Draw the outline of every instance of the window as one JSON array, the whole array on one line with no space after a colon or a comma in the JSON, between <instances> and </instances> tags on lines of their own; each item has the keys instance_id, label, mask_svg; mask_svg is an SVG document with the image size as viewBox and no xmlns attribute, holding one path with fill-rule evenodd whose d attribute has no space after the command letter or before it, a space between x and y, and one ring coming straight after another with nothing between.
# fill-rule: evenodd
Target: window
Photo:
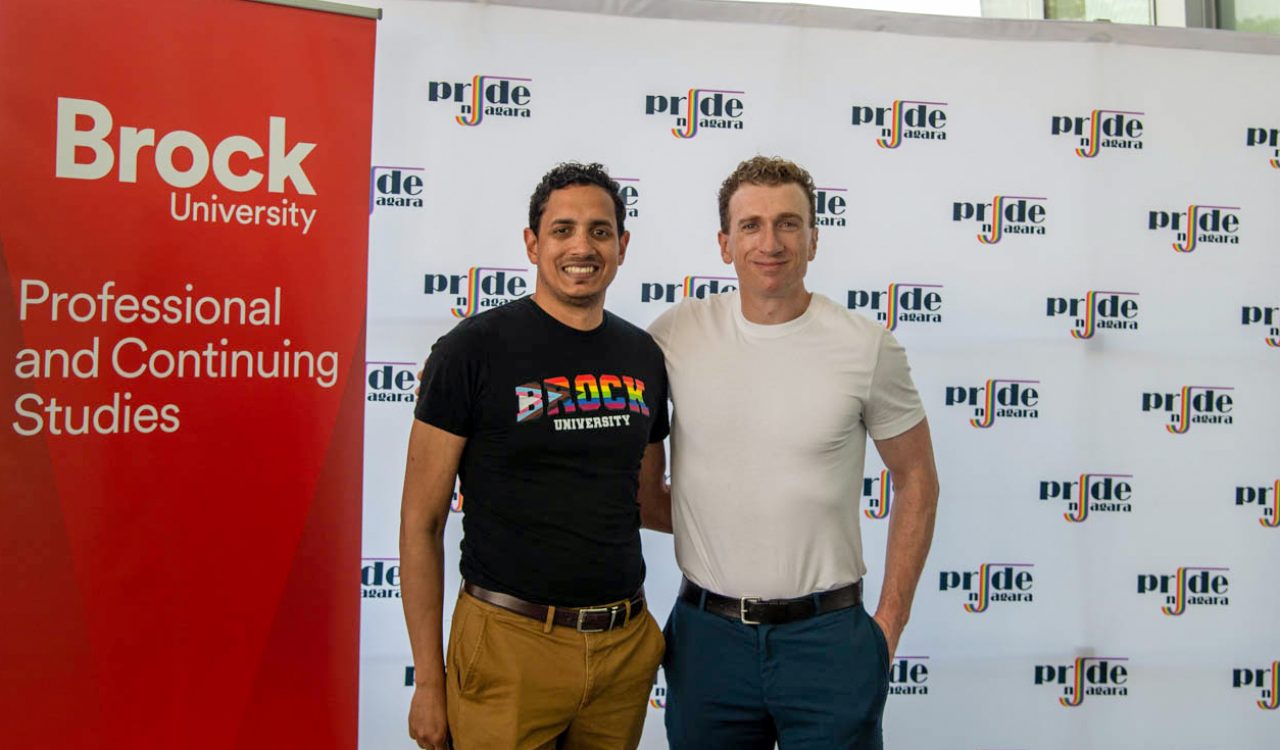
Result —
<instances>
[{"instance_id":1,"label":"window","mask_svg":"<svg viewBox=\"0 0 1280 750\"><path fill-rule=\"evenodd\" d=\"M1152 0L1044 0L1044 19L1084 21L1098 21L1102 20L1120 23L1150 25L1155 24L1154 7Z\"/></svg>"},{"instance_id":2,"label":"window","mask_svg":"<svg viewBox=\"0 0 1280 750\"><path fill-rule=\"evenodd\" d=\"M1280 3L1275 0L1218 0L1217 17L1217 28L1239 31L1280 34Z\"/></svg>"}]
</instances>

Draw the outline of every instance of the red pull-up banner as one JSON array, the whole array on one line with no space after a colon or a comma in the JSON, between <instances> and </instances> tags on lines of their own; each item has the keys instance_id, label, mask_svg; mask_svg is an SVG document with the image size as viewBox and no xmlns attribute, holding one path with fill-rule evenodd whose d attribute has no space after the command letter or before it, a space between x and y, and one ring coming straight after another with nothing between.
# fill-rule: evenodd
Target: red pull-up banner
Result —
<instances>
[{"instance_id":1,"label":"red pull-up banner","mask_svg":"<svg viewBox=\"0 0 1280 750\"><path fill-rule=\"evenodd\" d=\"M0 8L0 562L0 735L13 748L352 748L356 747L362 414L369 164L375 24L367 19L232 0L6 1Z\"/></svg>"}]
</instances>

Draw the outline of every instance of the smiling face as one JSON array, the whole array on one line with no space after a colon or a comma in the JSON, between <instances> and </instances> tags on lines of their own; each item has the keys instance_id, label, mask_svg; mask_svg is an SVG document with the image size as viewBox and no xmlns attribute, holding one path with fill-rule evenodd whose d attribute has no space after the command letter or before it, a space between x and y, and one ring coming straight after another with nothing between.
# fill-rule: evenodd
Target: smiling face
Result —
<instances>
[{"instance_id":1,"label":"smiling face","mask_svg":"<svg viewBox=\"0 0 1280 750\"><path fill-rule=\"evenodd\" d=\"M808 263L815 258L818 233L809 223L811 208L801 187L793 183L770 185L743 183L729 197L727 231L719 232L718 236L723 262L734 265L744 303L753 304L774 301L807 304L808 293L803 283Z\"/></svg>"},{"instance_id":2,"label":"smiling face","mask_svg":"<svg viewBox=\"0 0 1280 750\"><path fill-rule=\"evenodd\" d=\"M618 233L614 201L605 190L595 185L574 185L551 192L536 231L525 229L524 238L529 259L537 268L536 301L548 312L559 318L558 311L577 317L584 310L603 309L606 290L624 259L629 237L627 232Z\"/></svg>"}]
</instances>

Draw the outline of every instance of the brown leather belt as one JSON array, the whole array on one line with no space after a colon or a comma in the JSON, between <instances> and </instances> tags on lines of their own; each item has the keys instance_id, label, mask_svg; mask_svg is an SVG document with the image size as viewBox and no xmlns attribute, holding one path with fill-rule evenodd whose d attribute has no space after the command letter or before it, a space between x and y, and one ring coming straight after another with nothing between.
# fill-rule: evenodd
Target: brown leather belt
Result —
<instances>
[{"instance_id":1,"label":"brown leather belt","mask_svg":"<svg viewBox=\"0 0 1280 750\"><path fill-rule=\"evenodd\" d=\"M749 625L778 625L810 618L824 613L859 605L862 600L862 581L836 589L793 599L762 599L758 597L734 598L720 595L704 589L685 578L682 583L679 599L696 606L700 606L708 612Z\"/></svg>"},{"instance_id":2,"label":"brown leather belt","mask_svg":"<svg viewBox=\"0 0 1280 750\"><path fill-rule=\"evenodd\" d=\"M552 622L556 625L573 628L583 633L602 632L622 627L645 609L643 588L633 598L601 606L573 608L569 607L555 607L529 602L514 596L489 590L469 582L464 582L463 591L474 598L512 612L545 623L548 618L548 611L553 609Z\"/></svg>"}]
</instances>

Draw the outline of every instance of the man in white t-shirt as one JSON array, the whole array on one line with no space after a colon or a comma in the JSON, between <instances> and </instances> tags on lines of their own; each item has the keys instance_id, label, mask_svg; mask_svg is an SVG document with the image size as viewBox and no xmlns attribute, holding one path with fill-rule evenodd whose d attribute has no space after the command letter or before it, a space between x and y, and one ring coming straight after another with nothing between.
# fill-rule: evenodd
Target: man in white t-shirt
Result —
<instances>
[{"instance_id":1,"label":"man in white t-shirt","mask_svg":"<svg viewBox=\"0 0 1280 750\"><path fill-rule=\"evenodd\" d=\"M686 578L666 628L667 732L671 748L851 748L877 750L882 747L881 717L888 690L888 666L908 616L933 533L938 487L928 426L902 347L886 329L805 288L805 274L817 248L813 181L806 170L783 159L755 157L740 164L721 187L719 244L723 261L736 267L739 292L683 301L659 317L649 329L665 354L672 403L672 487L664 485L665 453L660 443L649 446L641 472L640 502L646 527L674 531L677 560ZM892 476L894 492L881 597L873 617L861 605L863 562L857 509L868 433Z\"/></svg>"}]
</instances>

